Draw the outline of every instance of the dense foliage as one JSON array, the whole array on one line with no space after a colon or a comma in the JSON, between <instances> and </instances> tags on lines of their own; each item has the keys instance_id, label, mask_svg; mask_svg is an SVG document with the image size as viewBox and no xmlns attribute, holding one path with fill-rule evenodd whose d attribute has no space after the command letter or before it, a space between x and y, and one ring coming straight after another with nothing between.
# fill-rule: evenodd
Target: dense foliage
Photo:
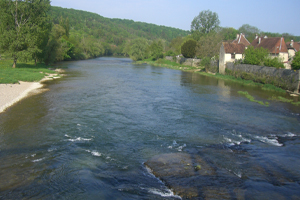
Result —
<instances>
[{"instance_id":1,"label":"dense foliage","mask_svg":"<svg viewBox=\"0 0 300 200\"><path fill-rule=\"evenodd\" d=\"M292 62L292 69L296 70L300 70L300 52L298 51L295 55L295 56Z\"/></svg>"},{"instance_id":2,"label":"dense foliage","mask_svg":"<svg viewBox=\"0 0 300 200\"><path fill-rule=\"evenodd\" d=\"M272 67L279 68L284 68L284 66L282 62L276 57L272 58L270 57L267 49L261 48L254 48L253 46L249 46L245 51L245 57L243 63L248 64L255 65L259 65Z\"/></svg>"},{"instance_id":3,"label":"dense foliage","mask_svg":"<svg viewBox=\"0 0 300 200\"><path fill-rule=\"evenodd\" d=\"M184 57L187 58L194 58L196 54L196 46L197 44L195 40L189 40L183 44L181 48L181 52Z\"/></svg>"},{"instance_id":4,"label":"dense foliage","mask_svg":"<svg viewBox=\"0 0 300 200\"><path fill-rule=\"evenodd\" d=\"M207 57L211 58L213 57L217 58L219 56L220 48L222 41L222 35L217 33L211 33L201 37L197 43L196 48L196 55L197 57L203 59L201 58Z\"/></svg>"},{"instance_id":5,"label":"dense foliage","mask_svg":"<svg viewBox=\"0 0 300 200\"><path fill-rule=\"evenodd\" d=\"M253 46L249 46L245 51L245 55L244 62L245 64L258 65L263 65L264 60L268 55L268 50L267 50L263 48L254 48Z\"/></svg>"},{"instance_id":6,"label":"dense foliage","mask_svg":"<svg viewBox=\"0 0 300 200\"><path fill-rule=\"evenodd\" d=\"M114 19L105 18L97 14L72 9L68 9L57 7L50 7L50 0L24 0L20 1L4 0L0 0L0 32L0 50L11 55L15 61L14 67L18 59L26 61L33 60L50 64L57 61L85 59L108 55L131 55L136 59L140 59L141 54L135 51L139 44L135 43L133 48L124 48L134 40L142 41L146 46L143 58L150 56L154 59L161 58L165 49L165 43L169 43L174 38L187 36L189 32L179 29L128 20ZM152 44L150 48L148 44Z\"/></svg>"},{"instance_id":7,"label":"dense foliage","mask_svg":"<svg viewBox=\"0 0 300 200\"><path fill-rule=\"evenodd\" d=\"M0 49L4 50L11 55L14 61L13 68L15 68L18 59L36 59L40 56L41 48L43 45L50 29L49 22L49 18L47 17L47 13L50 7L50 0L32 0L14 1L0 0Z\"/></svg>"}]
</instances>

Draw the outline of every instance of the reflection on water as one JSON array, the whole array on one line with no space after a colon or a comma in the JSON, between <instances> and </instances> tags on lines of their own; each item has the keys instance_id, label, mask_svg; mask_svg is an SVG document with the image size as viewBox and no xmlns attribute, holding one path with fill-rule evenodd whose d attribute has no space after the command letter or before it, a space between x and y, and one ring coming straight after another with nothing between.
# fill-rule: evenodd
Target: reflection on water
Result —
<instances>
[{"instance_id":1,"label":"reflection on water","mask_svg":"<svg viewBox=\"0 0 300 200\"><path fill-rule=\"evenodd\" d=\"M299 162L300 111L298 107L278 102L270 102L270 108L251 102L236 92L247 91L257 99L264 101L276 93L263 91L255 87L249 87L196 74L145 65L132 65L130 59L112 58L100 58L92 60L64 63L60 64L67 67L69 76L50 82L45 86L50 91L32 96L20 102L0 115L0 199L71 199L174 199L179 198L169 190L167 186L148 172L143 163L155 155L182 152L199 155L220 174L227 172L236 178L208 177L198 189L201 198L216 198L221 194L230 198L251 198L254 194L257 198L269 199L280 196L284 199L300 198L299 186L300 176L298 168ZM240 180L237 184L229 180Z\"/></svg>"}]
</instances>

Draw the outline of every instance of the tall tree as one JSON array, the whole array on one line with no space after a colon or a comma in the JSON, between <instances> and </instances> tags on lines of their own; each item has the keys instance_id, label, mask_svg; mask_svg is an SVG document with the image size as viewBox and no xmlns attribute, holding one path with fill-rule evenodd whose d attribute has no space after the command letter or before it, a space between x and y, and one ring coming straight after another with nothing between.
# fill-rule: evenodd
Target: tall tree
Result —
<instances>
[{"instance_id":1,"label":"tall tree","mask_svg":"<svg viewBox=\"0 0 300 200\"><path fill-rule=\"evenodd\" d=\"M148 58L148 48L149 46L147 40L142 38L137 38L131 42L130 53L129 52L130 56L131 59L136 61L138 60L142 60L146 58Z\"/></svg>"},{"instance_id":2,"label":"tall tree","mask_svg":"<svg viewBox=\"0 0 300 200\"><path fill-rule=\"evenodd\" d=\"M0 47L8 52L12 55L14 61L13 66L15 69L18 58L33 58L33 53L40 52L38 49L38 40L40 39L38 36L40 30L40 26L43 24L42 21L47 20L47 14L50 7L50 0L0 0L0 41Z\"/></svg>"},{"instance_id":3,"label":"tall tree","mask_svg":"<svg viewBox=\"0 0 300 200\"><path fill-rule=\"evenodd\" d=\"M194 18L191 24L191 30L192 34L194 37L194 39L199 40L201 36L209 33L219 27L220 21L217 13L213 12L209 10L204 10L199 13L199 15Z\"/></svg>"},{"instance_id":4,"label":"tall tree","mask_svg":"<svg viewBox=\"0 0 300 200\"><path fill-rule=\"evenodd\" d=\"M239 28L239 32L245 34L245 35L250 43L255 39L255 35L258 34L262 33L261 32L257 27L249 25L250 24L245 24L243 25Z\"/></svg>"},{"instance_id":5,"label":"tall tree","mask_svg":"<svg viewBox=\"0 0 300 200\"><path fill-rule=\"evenodd\" d=\"M219 33L211 33L207 35L200 38L201 39L197 42L196 49L196 56L202 59L202 58L209 57L209 58L216 57L219 55L222 39L222 35Z\"/></svg>"}]
</instances>

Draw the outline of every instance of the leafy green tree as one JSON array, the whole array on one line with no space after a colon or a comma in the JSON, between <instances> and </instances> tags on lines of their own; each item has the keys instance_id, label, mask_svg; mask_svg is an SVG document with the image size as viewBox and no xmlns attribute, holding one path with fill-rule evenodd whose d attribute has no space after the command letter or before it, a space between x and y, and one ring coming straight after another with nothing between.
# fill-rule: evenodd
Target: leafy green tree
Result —
<instances>
[{"instance_id":1,"label":"leafy green tree","mask_svg":"<svg viewBox=\"0 0 300 200\"><path fill-rule=\"evenodd\" d=\"M158 40L160 41L155 42L157 41L153 41L151 45L149 46L150 56L153 60L156 60L160 58L163 58L163 51L164 49L162 41Z\"/></svg>"},{"instance_id":2,"label":"leafy green tree","mask_svg":"<svg viewBox=\"0 0 300 200\"><path fill-rule=\"evenodd\" d=\"M246 37L250 43L255 39L256 34L259 34L257 35L261 34L261 32L257 27L249 25L250 24L246 24L242 25L239 29L239 32L245 34Z\"/></svg>"},{"instance_id":3,"label":"leafy green tree","mask_svg":"<svg viewBox=\"0 0 300 200\"><path fill-rule=\"evenodd\" d=\"M138 39L133 40L131 44L130 52L129 54L131 59L135 61L140 60L142 60L148 58L148 43L146 39L140 38L136 38Z\"/></svg>"},{"instance_id":4,"label":"leafy green tree","mask_svg":"<svg viewBox=\"0 0 300 200\"><path fill-rule=\"evenodd\" d=\"M196 49L196 55L198 58L202 58L207 57L211 58L219 55L221 45L222 41L222 35L217 33L211 33L207 35L200 38L201 39L197 42Z\"/></svg>"},{"instance_id":5,"label":"leafy green tree","mask_svg":"<svg viewBox=\"0 0 300 200\"><path fill-rule=\"evenodd\" d=\"M38 35L40 31L40 27L43 21L47 19L47 14L50 7L50 0L0 0L0 41L0 48L4 49L8 53L12 55L14 61L13 64L13 68L15 68L18 59L21 58L25 59L32 58L34 53L42 52L38 47L39 39Z\"/></svg>"},{"instance_id":6,"label":"leafy green tree","mask_svg":"<svg viewBox=\"0 0 300 200\"><path fill-rule=\"evenodd\" d=\"M292 62L292 66L291 64L293 70L300 70L300 52L298 51L295 55Z\"/></svg>"},{"instance_id":7,"label":"leafy green tree","mask_svg":"<svg viewBox=\"0 0 300 200\"><path fill-rule=\"evenodd\" d=\"M230 41L236 39L236 37L239 32L239 31L231 27L229 28L220 28L219 33L221 34L224 41Z\"/></svg>"},{"instance_id":8,"label":"leafy green tree","mask_svg":"<svg viewBox=\"0 0 300 200\"><path fill-rule=\"evenodd\" d=\"M263 48L254 48L253 46L249 46L245 51L245 55L244 62L245 64L258 65L263 65L265 59L268 55L268 50Z\"/></svg>"},{"instance_id":9,"label":"leafy green tree","mask_svg":"<svg viewBox=\"0 0 300 200\"><path fill-rule=\"evenodd\" d=\"M171 41L169 45L169 49L174 52L174 53L178 55L181 54L181 47L183 43L183 38L181 37L177 37L175 38Z\"/></svg>"},{"instance_id":10,"label":"leafy green tree","mask_svg":"<svg viewBox=\"0 0 300 200\"><path fill-rule=\"evenodd\" d=\"M217 13L213 12L209 10L204 10L199 13L199 15L194 18L191 24L191 31L194 38L194 39L198 40L201 36L209 33L219 27L220 21Z\"/></svg>"},{"instance_id":11,"label":"leafy green tree","mask_svg":"<svg viewBox=\"0 0 300 200\"><path fill-rule=\"evenodd\" d=\"M181 48L181 52L184 57L187 58L194 58L196 54L196 44L197 44L195 40L189 40L183 44Z\"/></svg>"}]
</instances>

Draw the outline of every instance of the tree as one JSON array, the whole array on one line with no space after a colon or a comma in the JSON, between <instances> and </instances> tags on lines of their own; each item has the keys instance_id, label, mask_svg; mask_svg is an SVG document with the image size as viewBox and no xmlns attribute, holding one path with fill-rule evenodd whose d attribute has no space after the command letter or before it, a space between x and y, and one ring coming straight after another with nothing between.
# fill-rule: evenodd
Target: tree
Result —
<instances>
[{"instance_id":1,"label":"tree","mask_svg":"<svg viewBox=\"0 0 300 200\"><path fill-rule=\"evenodd\" d=\"M256 34L260 34L261 32L257 27L249 25L250 24L246 24L242 25L239 29L239 32L244 34L250 43L254 40Z\"/></svg>"},{"instance_id":2,"label":"tree","mask_svg":"<svg viewBox=\"0 0 300 200\"><path fill-rule=\"evenodd\" d=\"M194 18L191 24L191 30L192 34L194 37L194 39L198 40L202 34L203 35L204 35L209 33L219 27L220 21L218 17L218 14L209 10L205 10L201 12L200 11L199 15Z\"/></svg>"},{"instance_id":3,"label":"tree","mask_svg":"<svg viewBox=\"0 0 300 200\"><path fill-rule=\"evenodd\" d=\"M211 33L207 35L200 38L201 39L197 42L196 49L196 56L200 58L208 57L211 58L219 55L222 39L222 38L221 34L215 33Z\"/></svg>"},{"instance_id":4,"label":"tree","mask_svg":"<svg viewBox=\"0 0 300 200\"><path fill-rule=\"evenodd\" d=\"M181 52L185 58L194 58L196 54L196 41L194 40L189 40L183 44L181 48Z\"/></svg>"},{"instance_id":5,"label":"tree","mask_svg":"<svg viewBox=\"0 0 300 200\"><path fill-rule=\"evenodd\" d=\"M220 31L219 32L222 36L224 41L228 41L236 39L236 37L239 32L239 31L231 27L229 28L220 28Z\"/></svg>"},{"instance_id":6,"label":"tree","mask_svg":"<svg viewBox=\"0 0 300 200\"><path fill-rule=\"evenodd\" d=\"M14 61L13 66L15 69L18 58L32 58L34 53L42 52L38 47L39 40L40 38L38 36L41 29L40 27L43 21L47 20L47 14L50 7L50 0L0 0L0 41L0 47L12 55Z\"/></svg>"},{"instance_id":7,"label":"tree","mask_svg":"<svg viewBox=\"0 0 300 200\"><path fill-rule=\"evenodd\" d=\"M268 55L268 50L263 48L254 48L253 46L249 46L245 51L245 55L244 62L245 64L256 65L263 65L265 59Z\"/></svg>"},{"instance_id":8,"label":"tree","mask_svg":"<svg viewBox=\"0 0 300 200\"><path fill-rule=\"evenodd\" d=\"M163 58L163 51L164 49L162 41L158 40L160 41L155 42L157 41L153 41L151 45L149 46L150 56L153 60L156 60L160 58Z\"/></svg>"},{"instance_id":9,"label":"tree","mask_svg":"<svg viewBox=\"0 0 300 200\"><path fill-rule=\"evenodd\" d=\"M300 70L300 51L298 51L295 55L292 62L292 66L291 64L293 70Z\"/></svg>"},{"instance_id":10,"label":"tree","mask_svg":"<svg viewBox=\"0 0 300 200\"><path fill-rule=\"evenodd\" d=\"M135 61L140 60L142 60L148 57L148 43L146 39L140 38L134 39L131 43L130 53L129 54L131 59Z\"/></svg>"}]
</instances>

